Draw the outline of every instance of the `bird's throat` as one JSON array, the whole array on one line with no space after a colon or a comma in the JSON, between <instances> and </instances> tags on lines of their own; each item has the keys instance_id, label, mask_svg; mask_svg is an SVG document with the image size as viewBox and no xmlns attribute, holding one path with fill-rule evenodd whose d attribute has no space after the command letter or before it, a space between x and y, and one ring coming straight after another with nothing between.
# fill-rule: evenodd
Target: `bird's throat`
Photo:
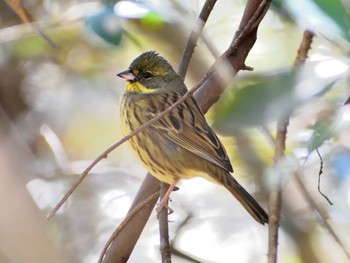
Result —
<instances>
[{"instance_id":1,"label":"bird's throat","mask_svg":"<svg viewBox=\"0 0 350 263\"><path fill-rule=\"evenodd\" d=\"M137 93L143 94L146 93L152 93L156 92L156 89L153 89L147 88L139 82L138 81L134 82L127 81L126 85L125 86L125 90L126 92Z\"/></svg>"}]
</instances>

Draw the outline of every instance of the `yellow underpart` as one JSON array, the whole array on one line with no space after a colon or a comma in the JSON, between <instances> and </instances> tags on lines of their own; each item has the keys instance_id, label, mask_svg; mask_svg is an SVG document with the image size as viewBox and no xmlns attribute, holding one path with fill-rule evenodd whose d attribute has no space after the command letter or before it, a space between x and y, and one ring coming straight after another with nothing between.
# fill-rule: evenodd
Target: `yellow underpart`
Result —
<instances>
[{"instance_id":1,"label":"yellow underpart","mask_svg":"<svg viewBox=\"0 0 350 263\"><path fill-rule=\"evenodd\" d=\"M139 82L138 81L134 82L127 81L125 88L126 93L127 92L142 93L151 93L156 92L156 89L151 89L147 88Z\"/></svg>"}]
</instances>

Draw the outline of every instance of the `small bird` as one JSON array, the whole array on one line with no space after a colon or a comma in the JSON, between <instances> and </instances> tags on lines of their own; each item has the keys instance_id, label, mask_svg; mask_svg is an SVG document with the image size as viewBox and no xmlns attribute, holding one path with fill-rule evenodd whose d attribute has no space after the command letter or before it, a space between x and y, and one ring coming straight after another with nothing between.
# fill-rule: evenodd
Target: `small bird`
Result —
<instances>
[{"instance_id":1,"label":"small bird","mask_svg":"<svg viewBox=\"0 0 350 263\"><path fill-rule=\"evenodd\" d=\"M167 206L167 201L172 191L180 179L187 179L199 176L218 184L222 185L231 192L256 221L262 224L268 223L268 215L252 196L238 183L230 173L233 171L229 158L222 144L214 132L207 123L203 114L194 98L190 96L174 110L141 132L129 139L130 144L141 162L151 174L161 181L168 183L170 187L156 209L158 213L165 207L172 211ZM121 101L121 125L124 135L128 134L166 109L182 97L187 91L185 84L169 63L154 51L149 51L142 54L133 61L127 70L116 75L126 80L125 89Z\"/></svg>"}]
</instances>

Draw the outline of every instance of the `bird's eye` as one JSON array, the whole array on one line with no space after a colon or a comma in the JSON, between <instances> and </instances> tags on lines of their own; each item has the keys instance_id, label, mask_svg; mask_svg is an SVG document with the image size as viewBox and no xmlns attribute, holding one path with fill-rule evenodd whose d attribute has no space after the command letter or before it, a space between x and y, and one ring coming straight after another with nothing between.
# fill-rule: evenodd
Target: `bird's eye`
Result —
<instances>
[{"instance_id":1,"label":"bird's eye","mask_svg":"<svg viewBox=\"0 0 350 263\"><path fill-rule=\"evenodd\" d=\"M149 78L153 77L153 74L151 72L145 71L147 72L143 72L142 75L145 79L151 79Z\"/></svg>"}]
</instances>

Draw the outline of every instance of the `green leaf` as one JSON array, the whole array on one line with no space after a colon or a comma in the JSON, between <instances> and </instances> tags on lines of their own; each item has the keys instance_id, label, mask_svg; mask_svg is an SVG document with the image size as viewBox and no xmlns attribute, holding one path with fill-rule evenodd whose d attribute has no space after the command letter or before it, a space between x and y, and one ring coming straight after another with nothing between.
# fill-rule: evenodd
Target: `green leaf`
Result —
<instances>
[{"instance_id":1,"label":"green leaf","mask_svg":"<svg viewBox=\"0 0 350 263\"><path fill-rule=\"evenodd\" d=\"M307 148L309 153L310 153L317 148L321 146L324 142L332 137L333 133L333 127L332 123L328 120L320 120L313 126L314 131L312 136L308 143Z\"/></svg>"},{"instance_id":2,"label":"green leaf","mask_svg":"<svg viewBox=\"0 0 350 263\"><path fill-rule=\"evenodd\" d=\"M290 112L297 105L297 100L293 94L296 73L287 72L283 72L273 75L267 76L262 78L256 79L254 84L247 85L237 90L231 88L224 95L215 108L215 116L214 127L223 133L230 133L234 130L256 125L261 125L275 120Z\"/></svg>"},{"instance_id":3,"label":"green leaf","mask_svg":"<svg viewBox=\"0 0 350 263\"><path fill-rule=\"evenodd\" d=\"M350 42L350 23L349 8L347 11L346 9L340 0L273 0L273 7L280 14L293 19L298 24L307 29L315 31L335 41L339 41L339 36L349 42Z\"/></svg>"},{"instance_id":4,"label":"green leaf","mask_svg":"<svg viewBox=\"0 0 350 263\"><path fill-rule=\"evenodd\" d=\"M108 43L116 46L120 45L122 39L123 33L122 27L120 21L118 17L114 12L112 5L109 4L105 6L100 10L95 13L89 16L85 17L85 23L87 27L91 33L96 35Z\"/></svg>"},{"instance_id":5,"label":"green leaf","mask_svg":"<svg viewBox=\"0 0 350 263\"><path fill-rule=\"evenodd\" d=\"M345 7L344 6L340 0L313 0L316 5L325 13L338 25L341 30L343 36L346 40L350 41L350 20L349 15L346 11Z\"/></svg>"}]
</instances>

